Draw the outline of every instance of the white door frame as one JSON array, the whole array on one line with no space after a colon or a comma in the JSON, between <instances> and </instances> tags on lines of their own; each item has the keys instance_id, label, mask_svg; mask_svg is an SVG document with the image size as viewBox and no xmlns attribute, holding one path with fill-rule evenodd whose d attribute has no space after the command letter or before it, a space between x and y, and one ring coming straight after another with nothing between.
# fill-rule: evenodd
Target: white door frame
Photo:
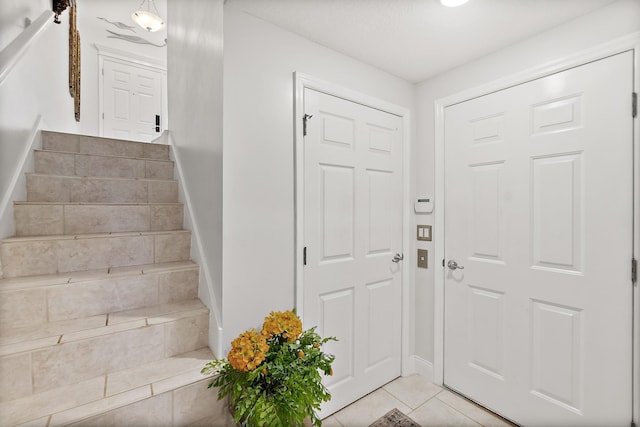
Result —
<instances>
[{"instance_id":1,"label":"white door frame","mask_svg":"<svg viewBox=\"0 0 640 427\"><path fill-rule=\"evenodd\" d=\"M98 92L99 114L99 136L104 136L104 76L103 71L104 59L130 66L161 73L162 78L161 85L161 130L168 130L168 114L167 91L167 67L165 63L157 59L105 46L98 44L94 44L97 50L98 62Z\"/></svg>"},{"instance_id":2,"label":"white door frame","mask_svg":"<svg viewBox=\"0 0 640 427\"><path fill-rule=\"evenodd\" d=\"M403 376L413 374L412 360L409 354L411 333L413 329L411 323L412 316L413 286L410 280L414 257L410 253L410 205L410 173L409 169L410 159L410 113L408 109L316 78L299 72L294 72L295 93L294 108L295 196L295 298L297 315L303 317L303 270L304 226L304 157L303 142L304 90L308 88L330 95L393 114L402 118L403 138L403 203L402 210L403 226L403 242L402 249L404 255L402 277L402 328L401 371Z\"/></svg>"},{"instance_id":3,"label":"white door frame","mask_svg":"<svg viewBox=\"0 0 640 427\"><path fill-rule=\"evenodd\" d=\"M435 101L435 199L441 201L435 205L435 222L434 235L436 260L444 259L445 255L444 180L445 173L444 168L444 109L449 106L517 85L626 51L634 50L634 60L633 83L634 91L638 92L640 85L640 33L633 34L602 44L581 52L524 71ZM436 268L435 273L434 306L434 382L440 385L444 384L444 296L445 268ZM633 293L633 323L634 327L633 346L634 355L633 402L633 420L638 425L640 418L640 356L640 284L636 283ZM640 255L640 129L638 116L633 121L634 166L634 183L633 256L637 259ZM631 94L629 94L629 114L631 114Z\"/></svg>"}]
</instances>

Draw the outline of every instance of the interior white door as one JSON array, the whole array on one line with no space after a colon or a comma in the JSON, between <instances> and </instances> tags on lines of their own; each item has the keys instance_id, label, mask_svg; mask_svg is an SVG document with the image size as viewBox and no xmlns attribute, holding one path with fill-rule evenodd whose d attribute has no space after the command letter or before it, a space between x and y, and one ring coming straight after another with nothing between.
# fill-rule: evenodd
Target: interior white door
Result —
<instances>
[{"instance_id":1,"label":"interior white door","mask_svg":"<svg viewBox=\"0 0 640 427\"><path fill-rule=\"evenodd\" d=\"M452 106L445 109L445 259L455 261L465 269L445 269L445 356L444 384L522 425L584 425L629 426L632 414L632 287L630 269L632 255L633 175L631 97L632 90L633 56L630 51Z\"/></svg>"},{"instance_id":2,"label":"interior white door","mask_svg":"<svg viewBox=\"0 0 640 427\"><path fill-rule=\"evenodd\" d=\"M160 117L162 110L162 73L152 69L122 62L103 59L103 136L108 137L148 142L160 135L162 128L161 121L156 127L156 116Z\"/></svg>"},{"instance_id":3,"label":"interior white door","mask_svg":"<svg viewBox=\"0 0 640 427\"><path fill-rule=\"evenodd\" d=\"M304 90L304 111L312 117L307 121L307 134L304 140L304 238L306 249L306 263L303 276L303 323L308 326L317 325L320 335L337 337L339 341L326 344L326 351L335 355L334 374L324 382L333 395L331 401L323 406L322 415L329 415L397 377L401 374L401 326L402 264L393 261L394 255L402 250L402 120L398 116L309 89Z\"/></svg>"}]
</instances>

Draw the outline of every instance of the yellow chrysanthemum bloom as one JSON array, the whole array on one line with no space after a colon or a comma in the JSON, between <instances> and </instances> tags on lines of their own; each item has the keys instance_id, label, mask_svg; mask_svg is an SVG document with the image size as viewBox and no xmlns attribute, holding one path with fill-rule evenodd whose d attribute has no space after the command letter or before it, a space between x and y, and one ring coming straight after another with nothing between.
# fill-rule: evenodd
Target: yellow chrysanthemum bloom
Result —
<instances>
[{"instance_id":1,"label":"yellow chrysanthemum bloom","mask_svg":"<svg viewBox=\"0 0 640 427\"><path fill-rule=\"evenodd\" d=\"M250 371L258 367L264 360L269 347L266 341L266 337L252 329L241 334L231 343L232 347L227 358L232 367L239 371L246 372Z\"/></svg>"},{"instance_id":2,"label":"yellow chrysanthemum bloom","mask_svg":"<svg viewBox=\"0 0 640 427\"><path fill-rule=\"evenodd\" d=\"M272 312L265 319L262 330L262 334L269 338L272 336L281 334L288 342L295 341L302 332L302 323L293 311L285 311L283 312Z\"/></svg>"}]
</instances>

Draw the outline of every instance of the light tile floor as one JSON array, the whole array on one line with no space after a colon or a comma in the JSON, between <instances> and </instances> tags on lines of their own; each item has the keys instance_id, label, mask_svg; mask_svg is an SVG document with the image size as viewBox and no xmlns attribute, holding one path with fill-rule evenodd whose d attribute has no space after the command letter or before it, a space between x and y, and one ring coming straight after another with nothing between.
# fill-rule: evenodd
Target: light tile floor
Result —
<instances>
[{"instance_id":1,"label":"light tile floor","mask_svg":"<svg viewBox=\"0 0 640 427\"><path fill-rule=\"evenodd\" d=\"M476 427L480 426L491 427L512 427L512 424L470 401L448 390L427 381L424 377L417 375L406 377L401 377L380 388L329 417L323 420L323 427L366 427L392 409L397 408L423 427L435 426L440 427L449 426Z\"/></svg>"}]
</instances>

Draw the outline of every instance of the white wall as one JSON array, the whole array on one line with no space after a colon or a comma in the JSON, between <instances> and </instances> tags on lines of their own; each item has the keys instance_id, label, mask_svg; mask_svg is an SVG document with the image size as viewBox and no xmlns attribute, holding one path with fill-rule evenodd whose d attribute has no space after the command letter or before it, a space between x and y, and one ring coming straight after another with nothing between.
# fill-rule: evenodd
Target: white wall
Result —
<instances>
[{"instance_id":1,"label":"white wall","mask_svg":"<svg viewBox=\"0 0 640 427\"><path fill-rule=\"evenodd\" d=\"M68 12L61 15L62 25L49 24L44 31L33 43L5 80L0 83L0 238L13 234L13 213L12 200L25 200L24 178L20 170L21 163L27 158L29 145L38 137L40 128L66 132L76 132L79 127L75 121L73 102L68 90ZM24 8L16 8L16 12L11 15L15 25L3 26L6 18L3 14L2 40L11 39L8 44L22 31L13 31L26 16L33 21L37 19L41 13L50 8L49 2L35 1L19 2ZM4 13L6 0L2 3Z\"/></svg>"},{"instance_id":2,"label":"white wall","mask_svg":"<svg viewBox=\"0 0 640 427\"><path fill-rule=\"evenodd\" d=\"M224 74L224 217L223 303L224 345L228 346L230 340L247 328L260 326L268 311L294 308L294 187L293 72L298 71L410 109L413 114L414 86L379 70L321 46L239 11L229 4L225 6L224 25L225 49Z\"/></svg>"},{"instance_id":3,"label":"white wall","mask_svg":"<svg viewBox=\"0 0 640 427\"><path fill-rule=\"evenodd\" d=\"M418 136L414 150L414 165L416 188L418 194L434 194L434 101L445 97L551 61L559 59L602 43L640 30L640 0L620 0L610 5L560 26L473 62L418 84ZM433 302L434 277L433 270L416 273L416 354L426 360L433 361ZM434 245L422 243L425 248L429 248L431 258L428 263L434 266L442 261L433 259ZM428 214L422 222L433 224L433 216Z\"/></svg>"},{"instance_id":4,"label":"white wall","mask_svg":"<svg viewBox=\"0 0 640 427\"><path fill-rule=\"evenodd\" d=\"M199 232L199 240L192 239L192 255L201 265L199 297L212 311L210 326L210 347L221 357L218 347L218 315L221 309L222 297L222 76L223 69L222 16L223 11L222 0L169 0L167 17L168 33L168 79L169 115L171 119L171 136L174 148L174 154L181 173L181 185L189 202L187 222L192 230Z\"/></svg>"}]
</instances>

